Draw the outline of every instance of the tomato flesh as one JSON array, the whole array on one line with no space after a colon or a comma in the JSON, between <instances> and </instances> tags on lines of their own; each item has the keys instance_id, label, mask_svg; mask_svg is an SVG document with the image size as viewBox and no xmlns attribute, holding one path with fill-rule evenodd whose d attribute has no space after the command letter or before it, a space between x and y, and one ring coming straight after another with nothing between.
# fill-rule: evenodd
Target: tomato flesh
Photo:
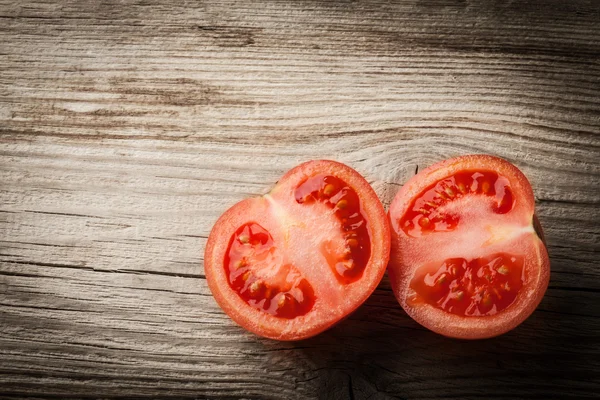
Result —
<instances>
[{"instance_id":1,"label":"tomato flesh","mask_svg":"<svg viewBox=\"0 0 600 400\"><path fill-rule=\"evenodd\" d=\"M315 160L303 163L288 171L266 195L240 200L221 215L210 232L204 253L204 270L207 283L218 305L240 326L261 336L279 340L296 340L305 339L324 331L343 319L367 299L381 281L388 263L390 251L390 226L383 207L374 190L358 172L343 164L328 160Z\"/></svg>"},{"instance_id":2,"label":"tomato flesh","mask_svg":"<svg viewBox=\"0 0 600 400\"><path fill-rule=\"evenodd\" d=\"M231 319L247 330L264 337L280 340L298 340L308 338L326 330L346 317L365 301L381 281L389 260L390 248L390 225L383 206L368 181L352 168L332 160L315 160L303 163L289 170L268 193L257 197L243 199L224 212L215 223L208 237L204 254L204 270L207 283L217 303Z\"/></svg>"},{"instance_id":3,"label":"tomato flesh","mask_svg":"<svg viewBox=\"0 0 600 400\"><path fill-rule=\"evenodd\" d=\"M348 284L360 279L371 255L371 247L367 221L362 212L359 198L356 192L344 181L331 175L315 175L299 185L295 192L295 198L298 203L308 205L315 202L325 203L335 214L341 224L345 245L345 252L341 258L332 251L330 242L323 242L320 250L339 282L344 284Z\"/></svg>"},{"instance_id":4,"label":"tomato flesh","mask_svg":"<svg viewBox=\"0 0 600 400\"><path fill-rule=\"evenodd\" d=\"M431 185L418 197L414 199L409 209L400 220L399 226L411 237L417 237L434 232L441 232L454 230L459 222L459 216L444 212L444 206L450 202L468 195L481 195L493 198L493 211L499 214L506 214L514 207L514 199L508 179L493 171L478 170L476 171L461 171Z\"/></svg>"},{"instance_id":5,"label":"tomato flesh","mask_svg":"<svg viewBox=\"0 0 600 400\"><path fill-rule=\"evenodd\" d=\"M403 185L390 205L389 217L392 225L392 250L388 270L394 294L408 315L425 327L446 336L467 339L489 338L505 333L519 325L530 315L540 302L548 285L550 270L549 259L535 215L535 200L530 183L518 168L505 160L489 155L467 155L443 161L422 170Z\"/></svg>"},{"instance_id":6,"label":"tomato flesh","mask_svg":"<svg viewBox=\"0 0 600 400\"><path fill-rule=\"evenodd\" d=\"M282 264L272 237L266 229L256 223L246 223L237 229L230 239L230 243L224 263L229 277L229 285L251 306L278 317L291 319L308 313L313 307L315 300L314 290L310 284L292 264ZM345 245L344 253L340 258L338 249L332 249L332 243L328 241L322 242L320 250L339 283L348 284L360 279L369 260L371 251L370 238L367 227L367 222L361 211L359 196L344 180L333 176L319 174L308 179L297 187L294 193L296 202L308 206L316 202L324 203L331 209L340 222ZM267 279L261 276L269 275Z\"/></svg>"},{"instance_id":7,"label":"tomato flesh","mask_svg":"<svg viewBox=\"0 0 600 400\"><path fill-rule=\"evenodd\" d=\"M454 258L445 260L440 267L423 266L417 270L410 284L416 295L409 299L409 304L414 305L422 301L450 313L462 316L491 316L502 311L512 304L523 285L523 257L511 255L504 253L499 253L490 256L468 260L464 258Z\"/></svg>"},{"instance_id":8,"label":"tomato flesh","mask_svg":"<svg viewBox=\"0 0 600 400\"><path fill-rule=\"evenodd\" d=\"M224 264L228 275L231 288L252 307L261 310L277 317L290 319L308 313L312 308L315 301L314 290L310 284L293 265L288 264L282 265L272 238L268 231L256 223L246 223L239 228L231 238ZM274 276L271 271L275 269L278 271Z\"/></svg>"}]
</instances>

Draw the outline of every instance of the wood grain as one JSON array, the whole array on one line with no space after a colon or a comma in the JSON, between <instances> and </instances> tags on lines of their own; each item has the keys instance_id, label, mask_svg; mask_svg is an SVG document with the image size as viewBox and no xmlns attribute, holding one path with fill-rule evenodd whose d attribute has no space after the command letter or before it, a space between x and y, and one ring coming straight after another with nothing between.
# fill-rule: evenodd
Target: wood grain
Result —
<instances>
[{"instance_id":1,"label":"wood grain","mask_svg":"<svg viewBox=\"0 0 600 400\"><path fill-rule=\"evenodd\" d=\"M67 1L39 0L28 2L0 0L0 393L1 397L78 398L156 397L163 398L404 398L408 399L597 398L600 388L600 74L600 4L592 0L503 2L469 0L371 1ZM372 297L351 317L319 337L296 343L280 343L258 338L236 326L216 305L203 278L202 252L212 224L224 210L245 197L266 193L284 172L305 159L332 158L353 166L370 181L387 207L397 190L416 170L448 157L470 153L492 153L516 163L532 181L553 264L550 287L539 309L519 328L499 338L471 343L447 339L422 329L399 309L386 277Z\"/></svg>"}]
</instances>

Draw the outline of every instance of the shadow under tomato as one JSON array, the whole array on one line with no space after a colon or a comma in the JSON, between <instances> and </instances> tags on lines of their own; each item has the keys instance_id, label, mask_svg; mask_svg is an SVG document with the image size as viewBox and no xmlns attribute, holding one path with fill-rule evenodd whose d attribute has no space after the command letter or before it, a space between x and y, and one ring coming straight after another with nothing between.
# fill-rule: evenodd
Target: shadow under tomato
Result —
<instances>
[{"instance_id":1,"label":"shadow under tomato","mask_svg":"<svg viewBox=\"0 0 600 400\"><path fill-rule=\"evenodd\" d=\"M420 398L430 398L442 396L451 398L507 396L512 398L524 396L523 389L528 387L529 395L548 398L565 395L570 391L556 392L556 385L569 385L572 380L583 381L594 378L577 355L582 347L597 345L597 340L592 331L576 333L574 321L544 310L552 307L553 298L551 292L533 315L516 329L496 338L472 341L452 339L434 333L422 327L407 316L395 299L386 277L371 297L352 315L329 330L315 337L292 344L302 355L306 367L316 372L314 385L319 398L351 399L370 398ZM571 396L578 396L578 391L574 388ZM580 347L579 351L573 352L572 346ZM577 343L572 343L575 334Z\"/></svg>"}]
</instances>

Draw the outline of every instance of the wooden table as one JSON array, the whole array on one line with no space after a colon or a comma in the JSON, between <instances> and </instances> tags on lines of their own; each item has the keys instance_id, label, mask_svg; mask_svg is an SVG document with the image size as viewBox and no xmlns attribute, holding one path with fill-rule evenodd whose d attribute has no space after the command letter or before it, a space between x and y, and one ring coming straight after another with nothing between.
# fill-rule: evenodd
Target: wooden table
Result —
<instances>
[{"instance_id":1,"label":"wooden table","mask_svg":"<svg viewBox=\"0 0 600 400\"><path fill-rule=\"evenodd\" d=\"M398 1L102 1L0 1L0 397L81 398L85 397L234 398L430 399L597 398L600 388L600 2L582 0L509 2L442 0ZM398 189L417 170L444 158L469 153L490 153L509 159L526 173L534 188L539 216L546 233L552 265L551 284L538 310L516 330L495 339L471 342L451 340L429 332L411 320L397 304L386 278L368 301L347 320L315 338L295 343L282 343L256 337L235 325L214 302L203 275L203 251L211 226L222 212L242 198L266 193L284 172L306 159L338 159L364 174L387 207Z\"/></svg>"}]
</instances>

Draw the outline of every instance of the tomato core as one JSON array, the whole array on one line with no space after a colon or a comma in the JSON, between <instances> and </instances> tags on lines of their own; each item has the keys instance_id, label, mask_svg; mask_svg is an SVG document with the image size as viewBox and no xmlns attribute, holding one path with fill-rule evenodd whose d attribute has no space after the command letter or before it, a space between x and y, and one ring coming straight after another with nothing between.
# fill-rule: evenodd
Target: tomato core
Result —
<instances>
[{"instance_id":1,"label":"tomato core","mask_svg":"<svg viewBox=\"0 0 600 400\"><path fill-rule=\"evenodd\" d=\"M419 237L434 232L454 231L459 222L459 217L446 211L444 206L453 201L469 195L479 195L488 196L494 199L492 210L499 214L506 214L514 207L514 200L508 179L492 171L462 171L439 181L425 189L420 196L413 201L400 221L400 226L410 237Z\"/></svg>"},{"instance_id":2,"label":"tomato core","mask_svg":"<svg viewBox=\"0 0 600 400\"><path fill-rule=\"evenodd\" d=\"M298 186L295 192L296 201L300 204L308 205L318 202L326 204L334 213L341 224L342 232L345 243L345 251L343 255L334 254L329 243L323 243L321 251L339 282L347 284L360 279L369 260L371 253L371 245L369 232L367 226L367 221L362 211L360 201L356 192L342 180L336 177L328 175L317 175L308 179Z\"/></svg>"},{"instance_id":3,"label":"tomato core","mask_svg":"<svg viewBox=\"0 0 600 400\"><path fill-rule=\"evenodd\" d=\"M423 266L417 270L410 284L416 295L409 299L411 303L424 302L450 313L463 316L490 316L502 311L512 304L523 285L524 278L523 273L524 260L522 256L515 256L504 253L499 253L490 256L468 260L461 258L453 258L445 260L441 266Z\"/></svg>"},{"instance_id":4,"label":"tomato core","mask_svg":"<svg viewBox=\"0 0 600 400\"><path fill-rule=\"evenodd\" d=\"M277 252L273 239L269 232L257 223L248 223L243 225L232 235L224 263L231 287L248 305L278 317L291 319L309 312L312 308L315 301L314 290L310 284L293 265L283 263Z\"/></svg>"}]
</instances>

